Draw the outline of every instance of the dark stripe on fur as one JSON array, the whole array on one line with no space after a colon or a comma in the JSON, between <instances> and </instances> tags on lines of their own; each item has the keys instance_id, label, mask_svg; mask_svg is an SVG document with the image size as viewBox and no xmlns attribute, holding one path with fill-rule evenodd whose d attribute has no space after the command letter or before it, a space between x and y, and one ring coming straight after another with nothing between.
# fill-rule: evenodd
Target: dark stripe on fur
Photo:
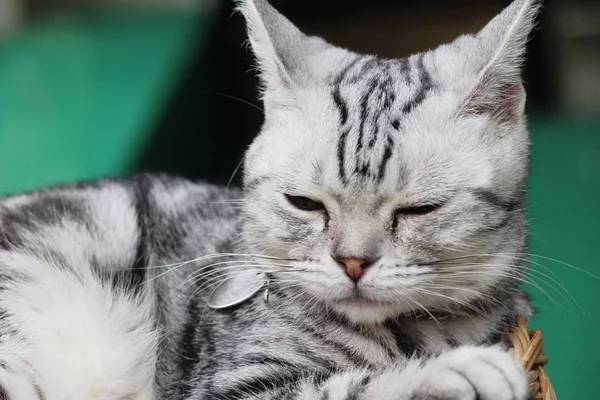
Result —
<instances>
[{"instance_id":1,"label":"dark stripe on fur","mask_svg":"<svg viewBox=\"0 0 600 400\"><path fill-rule=\"evenodd\" d=\"M289 323L305 333L315 337L319 340L330 345L348 360L357 366L368 367L373 367L370 363L359 355L351 348L337 341L318 330L318 328L311 326L307 321L303 321L306 323L299 325L297 321L291 318L286 318Z\"/></svg>"},{"instance_id":2,"label":"dark stripe on fur","mask_svg":"<svg viewBox=\"0 0 600 400\"><path fill-rule=\"evenodd\" d=\"M408 58L404 58L400 60L399 59L400 65L400 72L405 78L407 85L412 85L411 68L410 60Z\"/></svg>"},{"instance_id":3,"label":"dark stripe on fur","mask_svg":"<svg viewBox=\"0 0 600 400\"><path fill-rule=\"evenodd\" d=\"M517 400L516 397L516 390L510 380L507 376L504 371L495 365L485 360L481 359L480 361L484 362L487 365L498 372L502 377L502 378L507 384L511 389L512 399L513 400Z\"/></svg>"},{"instance_id":4,"label":"dark stripe on fur","mask_svg":"<svg viewBox=\"0 0 600 400\"><path fill-rule=\"evenodd\" d=\"M194 388L191 379L194 370L200 360L201 351L196 345L196 332L199 325L198 323L197 300L192 297L187 308L187 320L184 326L180 344L180 355L178 368L181 372L180 387L178 392L182 394L182 398L187 398L191 393ZM212 334L211 330L206 328L201 330L203 331L203 347L205 347L204 354L214 354L214 345L212 339Z\"/></svg>"},{"instance_id":5,"label":"dark stripe on fur","mask_svg":"<svg viewBox=\"0 0 600 400\"><path fill-rule=\"evenodd\" d=\"M504 209L506 211L511 211L516 208L516 206L521 202L513 202L509 203L503 201L491 191L484 189L471 189L470 191L476 198L493 206Z\"/></svg>"},{"instance_id":6,"label":"dark stripe on fur","mask_svg":"<svg viewBox=\"0 0 600 400\"><path fill-rule=\"evenodd\" d=\"M315 386L320 386L331 377L332 374L329 372L320 372L313 374L310 378L310 382Z\"/></svg>"},{"instance_id":7,"label":"dark stripe on fur","mask_svg":"<svg viewBox=\"0 0 600 400\"><path fill-rule=\"evenodd\" d=\"M142 175L134 183L134 206L136 213L136 222L138 230L138 240L136 248L135 261L127 276L128 283L132 289L139 293L142 290L143 284L146 279L146 273L148 265L148 261L147 248L149 236L153 229L153 219L152 210L149 199L150 194L151 182L149 177Z\"/></svg>"},{"instance_id":8,"label":"dark stripe on fur","mask_svg":"<svg viewBox=\"0 0 600 400\"><path fill-rule=\"evenodd\" d=\"M366 389L367 386L371 379L371 376L367 375L360 380L360 382L356 383L350 388L349 387L348 395L345 400L359 400L361 395L363 394Z\"/></svg>"},{"instance_id":9,"label":"dark stripe on fur","mask_svg":"<svg viewBox=\"0 0 600 400\"><path fill-rule=\"evenodd\" d=\"M377 182L380 183L383 179L385 176L387 164L393 153L392 148L393 150L394 142L392 138L388 136L386 146L384 150L384 154L382 160L380 164L378 173L377 178Z\"/></svg>"},{"instance_id":10,"label":"dark stripe on fur","mask_svg":"<svg viewBox=\"0 0 600 400\"><path fill-rule=\"evenodd\" d=\"M294 364L288 362L281 358L277 358L262 354L248 354L243 357L242 361L242 365L267 365L269 364L279 366L277 367L294 368Z\"/></svg>"},{"instance_id":11,"label":"dark stripe on fur","mask_svg":"<svg viewBox=\"0 0 600 400\"><path fill-rule=\"evenodd\" d=\"M471 387L472 387L475 394L475 400L483 400L483 399L477 388L474 384L466 375L459 371L455 369L449 369L452 371L463 378L464 380L468 382Z\"/></svg>"},{"instance_id":12,"label":"dark stripe on fur","mask_svg":"<svg viewBox=\"0 0 600 400\"><path fill-rule=\"evenodd\" d=\"M265 182L270 180L271 178L266 176L262 176L252 180L248 183L244 185L244 190L246 193L254 191L256 189L261 186Z\"/></svg>"},{"instance_id":13,"label":"dark stripe on fur","mask_svg":"<svg viewBox=\"0 0 600 400\"><path fill-rule=\"evenodd\" d=\"M492 345L504 342L506 335L512 327L516 325L516 316L508 314L498 320L495 325L481 345Z\"/></svg>"},{"instance_id":14,"label":"dark stripe on fur","mask_svg":"<svg viewBox=\"0 0 600 400\"><path fill-rule=\"evenodd\" d=\"M319 398L319 400L329 400L330 398L330 394L328 390L323 390Z\"/></svg>"},{"instance_id":15,"label":"dark stripe on fur","mask_svg":"<svg viewBox=\"0 0 600 400\"><path fill-rule=\"evenodd\" d=\"M217 400L230 400L247 398L250 395L255 395L279 388L283 386L292 384L300 381L302 375L297 371L282 371L277 375L259 376L237 382L231 387L222 391L216 391L214 395L210 398Z\"/></svg>"},{"instance_id":16,"label":"dark stripe on fur","mask_svg":"<svg viewBox=\"0 0 600 400\"><path fill-rule=\"evenodd\" d=\"M461 346L461 343L452 335L446 332L445 337L446 342L450 347L455 348Z\"/></svg>"},{"instance_id":17,"label":"dark stripe on fur","mask_svg":"<svg viewBox=\"0 0 600 400\"><path fill-rule=\"evenodd\" d=\"M345 170L345 149L346 139L349 133L349 129L345 129L341 134L338 143L337 148L338 168L338 172L341 180L344 185L348 182Z\"/></svg>"},{"instance_id":18,"label":"dark stripe on fur","mask_svg":"<svg viewBox=\"0 0 600 400\"><path fill-rule=\"evenodd\" d=\"M350 130L344 127L348 119L348 108L346 103L343 99L341 93L341 85L349 72L361 59L360 57L356 57L341 71L334 81L332 94L334 102L340 115L340 121L343 128L338 141L337 149L338 167L338 172L342 183L347 184L347 179L345 169L345 152L346 140Z\"/></svg>"},{"instance_id":19,"label":"dark stripe on fur","mask_svg":"<svg viewBox=\"0 0 600 400\"><path fill-rule=\"evenodd\" d=\"M36 232L44 227L59 226L65 221L71 221L84 226L89 232L95 233L96 229L88 214L88 212L83 202L70 199L59 194L50 193L44 197L34 198L31 201L13 208L4 208L2 215L2 231L0 232L3 237L4 245L11 249L24 245L24 236L29 232Z\"/></svg>"},{"instance_id":20,"label":"dark stripe on fur","mask_svg":"<svg viewBox=\"0 0 600 400\"><path fill-rule=\"evenodd\" d=\"M407 322L403 319L393 319L385 321L384 325L392 334L395 341L397 350L408 357L417 356L422 352L423 341L418 335L417 333L411 330L407 330L406 327L412 325L411 323ZM389 351L390 357L393 359L395 355L394 351Z\"/></svg>"},{"instance_id":21,"label":"dark stripe on fur","mask_svg":"<svg viewBox=\"0 0 600 400\"><path fill-rule=\"evenodd\" d=\"M340 115L340 122L341 126L345 125L348 119L348 108L346 102L342 99L340 86L338 85L333 92L334 103Z\"/></svg>"},{"instance_id":22,"label":"dark stripe on fur","mask_svg":"<svg viewBox=\"0 0 600 400\"><path fill-rule=\"evenodd\" d=\"M369 119L369 102L372 96L376 94L376 89L378 85L377 77L375 77L369 82L367 90L363 94L360 104L360 122L357 142L356 145L356 152L358 153L363 147L363 141L365 128L365 124ZM376 63L376 60L371 60L364 65L370 67L374 63ZM365 68L363 68L363 73L365 73Z\"/></svg>"},{"instance_id":23,"label":"dark stripe on fur","mask_svg":"<svg viewBox=\"0 0 600 400\"><path fill-rule=\"evenodd\" d=\"M410 113L424 101L429 91L433 89L433 84L431 76L424 66L424 54L421 54L417 62L417 68L419 72L419 77L421 85L414 97L408 103L404 105L403 110L404 113Z\"/></svg>"},{"instance_id":24,"label":"dark stripe on fur","mask_svg":"<svg viewBox=\"0 0 600 400\"><path fill-rule=\"evenodd\" d=\"M11 249L11 245L6 235L2 230L2 226L0 224L0 249L3 250L9 250Z\"/></svg>"}]
</instances>

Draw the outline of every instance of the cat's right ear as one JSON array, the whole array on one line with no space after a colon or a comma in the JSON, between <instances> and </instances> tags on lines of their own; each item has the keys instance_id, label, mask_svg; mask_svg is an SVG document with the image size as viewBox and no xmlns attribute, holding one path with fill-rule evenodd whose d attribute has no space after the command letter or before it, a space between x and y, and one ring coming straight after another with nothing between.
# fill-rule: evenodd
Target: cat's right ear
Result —
<instances>
[{"instance_id":1,"label":"cat's right ear","mask_svg":"<svg viewBox=\"0 0 600 400\"><path fill-rule=\"evenodd\" d=\"M246 21L250 45L255 55L263 90L263 97L272 97L287 91L295 84L301 84L303 79L309 79L306 75L306 61L315 51L319 51L325 45L323 41L306 36L286 18L282 15L265 0L236 0L237 8L243 15Z\"/></svg>"}]
</instances>

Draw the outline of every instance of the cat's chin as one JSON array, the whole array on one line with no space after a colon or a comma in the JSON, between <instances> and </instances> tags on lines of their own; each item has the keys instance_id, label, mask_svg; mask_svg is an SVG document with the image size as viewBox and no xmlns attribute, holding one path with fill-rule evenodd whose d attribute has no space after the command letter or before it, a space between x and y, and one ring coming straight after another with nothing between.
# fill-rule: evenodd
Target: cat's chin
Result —
<instances>
[{"instance_id":1,"label":"cat's chin","mask_svg":"<svg viewBox=\"0 0 600 400\"><path fill-rule=\"evenodd\" d=\"M392 303L380 302L362 298L354 298L338 300L333 302L329 305L334 311L344 316L353 323L362 324L375 324L380 323L391 317L398 315L404 312L397 303Z\"/></svg>"}]
</instances>

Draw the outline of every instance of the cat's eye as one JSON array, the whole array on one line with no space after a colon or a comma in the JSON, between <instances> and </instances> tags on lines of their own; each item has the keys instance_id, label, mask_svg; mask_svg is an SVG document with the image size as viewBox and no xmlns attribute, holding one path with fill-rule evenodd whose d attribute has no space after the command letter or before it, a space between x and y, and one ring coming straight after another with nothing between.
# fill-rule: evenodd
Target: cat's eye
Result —
<instances>
[{"instance_id":1,"label":"cat's eye","mask_svg":"<svg viewBox=\"0 0 600 400\"><path fill-rule=\"evenodd\" d=\"M409 215L423 215L428 214L434 211L439 208L442 204L426 204L422 205L412 207L401 208L396 211L396 214Z\"/></svg>"},{"instance_id":2,"label":"cat's eye","mask_svg":"<svg viewBox=\"0 0 600 400\"><path fill-rule=\"evenodd\" d=\"M326 209L323 204L319 202L306 197L300 196L294 196L285 194L285 196L289 202L297 208L302 210L309 211L318 211Z\"/></svg>"}]
</instances>

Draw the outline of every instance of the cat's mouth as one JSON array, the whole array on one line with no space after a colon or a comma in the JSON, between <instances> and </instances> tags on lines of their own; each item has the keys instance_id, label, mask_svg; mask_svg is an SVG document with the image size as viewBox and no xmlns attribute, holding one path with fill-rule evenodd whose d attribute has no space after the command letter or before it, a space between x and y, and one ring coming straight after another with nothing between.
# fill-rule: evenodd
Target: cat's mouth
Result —
<instances>
[{"instance_id":1,"label":"cat's mouth","mask_svg":"<svg viewBox=\"0 0 600 400\"><path fill-rule=\"evenodd\" d=\"M340 305L353 307L364 308L376 308L389 305L389 303L375 300L360 296L354 296L352 297L345 298L337 300L336 299L336 303Z\"/></svg>"}]
</instances>

